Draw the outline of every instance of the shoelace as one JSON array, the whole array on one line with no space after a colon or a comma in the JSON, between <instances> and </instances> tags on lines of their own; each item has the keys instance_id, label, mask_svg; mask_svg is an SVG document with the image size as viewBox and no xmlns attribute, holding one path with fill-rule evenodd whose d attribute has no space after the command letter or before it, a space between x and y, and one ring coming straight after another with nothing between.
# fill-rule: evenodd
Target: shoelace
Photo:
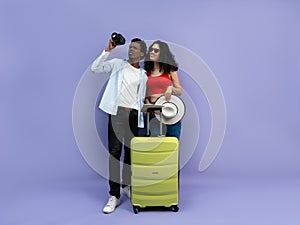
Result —
<instances>
[{"instance_id":1,"label":"shoelace","mask_svg":"<svg viewBox=\"0 0 300 225\"><path fill-rule=\"evenodd\" d=\"M111 197L108 202L106 206L109 206L110 208L112 201L113 203L113 197Z\"/></svg>"}]
</instances>

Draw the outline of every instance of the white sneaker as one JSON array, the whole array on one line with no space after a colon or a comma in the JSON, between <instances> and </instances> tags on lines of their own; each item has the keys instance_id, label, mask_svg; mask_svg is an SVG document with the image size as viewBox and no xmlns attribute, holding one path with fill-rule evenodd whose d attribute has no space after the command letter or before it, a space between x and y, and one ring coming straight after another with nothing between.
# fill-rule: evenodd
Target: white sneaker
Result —
<instances>
[{"instance_id":1,"label":"white sneaker","mask_svg":"<svg viewBox=\"0 0 300 225\"><path fill-rule=\"evenodd\" d=\"M131 193L130 186L126 186L123 188L122 189L123 194L125 194L130 200L131 196Z\"/></svg>"},{"instance_id":2,"label":"white sneaker","mask_svg":"<svg viewBox=\"0 0 300 225\"><path fill-rule=\"evenodd\" d=\"M110 213L114 211L116 207L120 204L120 199L118 199L114 196L110 196L110 197L106 205L103 209L103 212L106 213Z\"/></svg>"}]
</instances>

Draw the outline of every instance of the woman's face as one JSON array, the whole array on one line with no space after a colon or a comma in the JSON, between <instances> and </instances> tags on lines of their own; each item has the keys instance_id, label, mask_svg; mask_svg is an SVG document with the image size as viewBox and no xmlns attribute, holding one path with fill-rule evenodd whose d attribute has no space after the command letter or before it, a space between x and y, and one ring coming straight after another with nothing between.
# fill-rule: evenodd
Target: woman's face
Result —
<instances>
[{"instance_id":1,"label":"woman's face","mask_svg":"<svg viewBox=\"0 0 300 225\"><path fill-rule=\"evenodd\" d=\"M156 43L149 49L150 55L150 60L153 61L158 62L160 57L160 46Z\"/></svg>"}]
</instances>

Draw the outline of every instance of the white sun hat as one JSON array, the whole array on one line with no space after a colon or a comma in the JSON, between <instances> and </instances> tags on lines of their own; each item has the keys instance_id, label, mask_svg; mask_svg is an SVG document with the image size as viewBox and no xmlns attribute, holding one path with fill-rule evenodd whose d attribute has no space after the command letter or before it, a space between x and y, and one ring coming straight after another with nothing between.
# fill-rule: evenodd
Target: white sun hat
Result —
<instances>
[{"instance_id":1,"label":"white sun hat","mask_svg":"<svg viewBox=\"0 0 300 225\"><path fill-rule=\"evenodd\" d=\"M155 103L155 105L162 105L162 114L161 119L162 117L162 123L169 125L175 124L176 123L180 121L183 117L185 113L185 107L184 103L181 98L177 97L179 96L171 95L171 99L168 101L166 101L165 96L162 96L157 99ZM157 119L160 120L160 115L158 114L156 114Z\"/></svg>"}]
</instances>

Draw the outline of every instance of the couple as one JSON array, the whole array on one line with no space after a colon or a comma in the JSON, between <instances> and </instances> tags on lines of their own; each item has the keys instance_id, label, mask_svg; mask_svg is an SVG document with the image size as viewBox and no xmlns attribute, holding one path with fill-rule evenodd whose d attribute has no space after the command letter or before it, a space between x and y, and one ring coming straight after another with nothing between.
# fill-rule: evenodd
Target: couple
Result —
<instances>
[{"instance_id":1,"label":"couple","mask_svg":"<svg viewBox=\"0 0 300 225\"><path fill-rule=\"evenodd\" d=\"M92 64L91 69L94 73L109 73L110 75L108 82L100 103L99 108L108 114L109 118L108 123L108 146L110 155L109 158L109 176L110 196L108 201L103 210L104 213L112 213L120 203L120 186L122 186L122 192L130 198L131 171L130 146L130 142L133 137L139 135L139 129L144 127L144 116L141 110L144 103L154 103L160 96L165 95L166 100L170 100L172 94L181 95L182 91L177 72L178 66L176 63L167 43L158 40L151 44L147 52L147 47L145 42L138 38L133 38L129 46L127 60L117 59L106 60L111 52L116 46L112 39L109 40L108 46ZM180 139L181 121L179 122L173 125L167 125L167 131L166 136L174 136ZM123 144L124 142L124 158L122 172L122 182L120 178L120 161ZM144 69L140 67L140 61L144 58Z\"/></svg>"}]
</instances>

